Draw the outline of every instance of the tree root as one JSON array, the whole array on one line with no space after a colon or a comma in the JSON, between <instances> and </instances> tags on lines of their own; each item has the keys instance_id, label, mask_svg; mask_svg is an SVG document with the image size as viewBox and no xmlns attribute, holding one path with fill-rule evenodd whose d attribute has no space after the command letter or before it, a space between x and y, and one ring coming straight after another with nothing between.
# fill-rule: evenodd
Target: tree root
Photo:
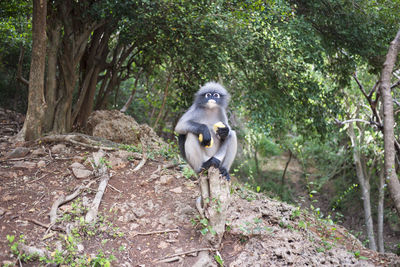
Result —
<instances>
[{"instance_id":1,"label":"tree root","mask_svg":"<svg viewBox=\"0 0 400 267\"><path fill-rule=\"evenodd\" d=\"M92 137L87 135L75 133L76 134L69 134L61 135L61 134L45 136L39 139L40 141L45 142L67 142L76 145L94 149L101 149L107 151L111 151L118 150L118 144L105 140L103 142L106 142L111 144L113 146L99 146L98 144L102 142L103 141L99 139L100 140L91 140L95 137Z\"/></svg>"}]
</instances>

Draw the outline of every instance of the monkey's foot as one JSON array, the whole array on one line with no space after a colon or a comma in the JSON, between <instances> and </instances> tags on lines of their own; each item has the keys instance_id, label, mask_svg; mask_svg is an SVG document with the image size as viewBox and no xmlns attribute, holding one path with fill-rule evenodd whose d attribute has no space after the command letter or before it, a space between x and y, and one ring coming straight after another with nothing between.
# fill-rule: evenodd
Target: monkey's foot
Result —
<instances>
[{"instance_id":1,"label":"monkey's foot","mask_svg":"<svg viewBox=\"0 0 400 267\"><path fill-rule=\"evenodd\" d=\"M217 167L215 168L219 168L219 167L221 163L221 161L214 157L211 157L211 158L202 164L201 168L206 170L210 168L212 166Z\"/></svg>"},{"instance_id":2,"label":"monkey's foot","mask_svg":"<svg viewBox=\"0 0 400 267\"><path fill-rule=\"evenodd\" d=\"M226 178L227 181L231 181L229 180L231 179L229 174L226 168L222 167L219 168L219 169L222 176Z\"/></svg>"}]
</instances>

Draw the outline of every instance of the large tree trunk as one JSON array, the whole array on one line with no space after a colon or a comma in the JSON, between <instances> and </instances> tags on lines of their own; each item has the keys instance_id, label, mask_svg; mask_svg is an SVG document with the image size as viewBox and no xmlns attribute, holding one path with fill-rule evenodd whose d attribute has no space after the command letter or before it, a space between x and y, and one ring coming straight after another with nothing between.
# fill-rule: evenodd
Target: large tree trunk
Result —
<instances>
[{"instance_id":1,"label":"large tree trunk","mask_svg":"<svg viewBox=\"0 0 400 267\"><path fill-rule=\"evenodd\" d=\"M44 115L44 112L46 105L44 97L44 76L45 70L46 48L46 26L47 4L47 0L33 0L33 32L32 37L33 41L32 54L29 79L29 85L28 108L24 125L21 131L21 137L27 140L34 140L40 137L42 133L42 127Z\"/></svg>"},{"instance_id":2,"label":"large tree trunk","mask_svg":"<svg viewBox=\"0 0 400 267\"><path fill-rule=\"evenodd\" d=\"M45 132L51 131L53 127L55 113L57 92L57 60L60 43L61 31L61 24L57 17L56 19L57 14L52 14L51 19L51 24L48 28L48 35L47 66L47 73L45 93L45 97L47 106L46 111L46 115L44 119L44 126L43 128Z\"/></svg>"},{"instance_id":3,"label":"large tree trunk","mask_svg":"<svg viewBox=\"0 0 400 267\"><path fill-rule=\"evenodd\" d=\"M369 241L369 248L376 251L377 250L375 241L371 209L370 196L370 189L369 176L367 175L365 161L362 160L362 158L359 148L360 150L356 136L354 132L354 127L353 123L349 123L348 134L351 140L353 148L353 158L356 168L357 177L359 181L362 193L363 204L365 220L367 234ZM362 137L362 131L360 134ZM362 140L363 138L359 138Z\"/></svg>"},{"instance_id":4,"label":"large tree trunk","mask_svg":"<svg viewBox=\"0 0 400 267\"><path fill-rule=\"evenodd\" d=\"M93 109L96 88L98 81L99 73L105 69L106 65L106 59L109 51L108 48L108 42L111 34L106 24L105 24L94 31L91 39L91 43L86 52L86 54L81 61L81 68L84 69L84 81L82 84L78 100L74 108L72 119L79 127L86 127L87 120Z\"/></svg>"},{"instance_id":5,"label":"large tree trunk","mask_svg":"<svg viewBox=\"0 0 400 267\"><path fill-rule=\"evenodd\" d=\"M76 17L78 13L83 12L74 2L70 0L60 1L58 8L59 15L63 25L63 36L61 48L61 54L59 58L59 81L57 104L55 110L55 115L53 127L53 131L57 133L62 133L69 132L72 128L73 121L72 116L73 94L77 87L78 79L78 67L87 46L90 37L93 31L104 24L104 21L86 21Z\"/></svg>"},{"instance_id":6,"label":"large tree trunk","mask_svg":"<svg viewBox=\"0 0 400 267\"><path fill-rule=\"evenodd\" d=\"M400 30L399 30L394 40L391 42L387 56L383 66L380 89L381 93L384 113L384 158L385 176L391 197L392 198L398 214L400 217L400 184L395 167L395 152L396 154L394 143L395 143L394 130L393 100L391 93L391 79L392 73L400 47Z\"/></svg>"}]
</instances>

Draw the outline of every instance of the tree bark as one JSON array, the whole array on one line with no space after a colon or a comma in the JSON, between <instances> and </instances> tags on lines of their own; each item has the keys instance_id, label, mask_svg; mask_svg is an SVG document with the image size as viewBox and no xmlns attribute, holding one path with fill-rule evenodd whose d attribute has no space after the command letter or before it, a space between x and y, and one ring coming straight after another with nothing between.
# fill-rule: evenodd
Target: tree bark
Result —
<instances>
[{"instance_id":1,"label":"tree bark","mask_svg":"<svg viewBox=\"0 0 400 267\"><path fill-rule=\"evenodd\" d=\"M354 132L354 127L353 122L349 124L348 133L352 143L353 151L353 158L356 168L357 177L359 181L362 193L363 206L364 210L365 221L368 239L369 239L369 249L377 251L374 233L372 215L371 211L370 192L370 188L369 177L366 172L366 167L361 155L360 150L356 136ZM361 141L363 134L361 130L360 137Z\"/></svg>"},{"instance_id":2,"label":"tree bark","mask_svg":"<svg viewBox=\"0 0 400 267\"><path fill-rule=\"evenodd\" d=\"M390 195L393 201L399 217L400 215L400 183L395 168L395 147L394 126L393 99L391 93L391 78L393 69L396 61L400 46L400 29L395 38L391 43L383 67L381 78L380 91L381 91L384 114L384 160L385 176L388 186Z\"/></svg>"},{"instance_id":3,"label":"tree bark","mask_svg":"<svg viewBox=\"0 0 400 267\"><path fill-rule=\"evenodd\" d=\"M141 70L139 70L136 76L135 82L130 95L127 101L121 109L120 112L125 113L129 107L133 100L133 98L136 92L137 86L138 81L141 73L142 72L142 68Z\"/></svg>"},{"instance_id":4,"label":"tree bark","mask_svg":"<svg viewBox=\"0 0 400 267\"><path fill-rule=\"evenodd\" d=\"M163 100L162 105L160 109L157 117L156 120L153 125L153 129L156 129L158 123L164 110L166 101L168 95L168 91L170 83L172 76L172 72L170 72L167 79L165 89L164 88Z\"/></svg>"},{"instance_id":5,"label":"tree bark","mask_svg":"<svg viewBox=\"0 0 400 267\"><path fill-rule=\"evenodd\" d=\"M46 111L46 115L44 119L44 131L47 132L51 131L53 127L55 112L56 105L57 87L57 66L58 62L57 58L60 45L61 33L61 24L57 17L56 19L57 13L49 15L51 23L48 28L48 35L47 66L47 72L45 92L45 97L47 106Z\"/></svg>"},{"instance_id":6,"label":"tree bark","mask_svg":"<svg viewBox=\"0 0 400 267\"><path fill-rule=\"evenodd\" d=\"M284 169L281 179L281 193L280 195L282 199L283 197L285 181L285 176L289 165L293 154L292 153L292 152L289 148L289 157Z\"/></svg>"},{"instance_id":7,"label":"tree bark","mask_svg":"<svg viewBox=\"0 0 400 267\"><path fill-rule=\"evenodd\" d=\"M32 56L30 69L29 82L28 108L24 125L21 131L21 137L27 141L36 139L40 137L42 133L42 127L46 103L44 97L44 76L45 70L46 48L46 26L47 4L47 0L33 0L33 28L32 37L33 41L32 52Z\"/></svg>"},{"instance_id":8,"label":"tree bark","mask_svg":"<svg viewBox=\"0 0 400 267\"><path fill-rule=\"evenodd\" d=\"M98 82L99 73L105 69L106 65L106 59L109 51L108 48L108 42L111 35L109 30L104 24L103 26L95 30L93 34L91 44L87 51L87 56L82 59L81 64L84 68L84 81L81 87L81 90L79 98L74 108L72 119L79 127L86 127L87 120L93 109L94 99L96 91L96 86Z\"/></svg>"},{"instance_id":9,"label":"tree bark","mask_svg":"<svg viewBox=\"0 0 400 267\"><path fill-rule=\"evenodd\" d=\"M214 167L210 167L207 176L203 173L200 174L200 189L202 197L202 201L203 205L201 209L202 211L200 215L208 220L208 231L204 237L216 248L219 249L224 234L228 208L230 204L230 182L220 175L219 169Z\"/></svg>"},{"instance_id":10,"label":"tree bark","mask_svg":"<svg viewBox=\"0 0 400 267\"><path fill-rule=\"evenodd\" d=\"M383 165L379 174L379 185L378 190L379 194L378 199L378 208L377 213L378 211L377 225L378 229L377 233L378 245L378 250L380 253L384 253L384 238L383 234L384 222L384 188L385 184L384 171Z\"/></svg>"}]
</instances>

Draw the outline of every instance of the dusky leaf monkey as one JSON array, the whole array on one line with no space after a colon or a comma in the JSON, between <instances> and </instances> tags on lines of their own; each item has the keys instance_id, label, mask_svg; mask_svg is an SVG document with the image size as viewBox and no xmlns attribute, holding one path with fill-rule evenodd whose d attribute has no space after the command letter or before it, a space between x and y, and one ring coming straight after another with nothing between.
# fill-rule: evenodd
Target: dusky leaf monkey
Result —
<instances>
[{"instance_id":1,"label":"dusky leaf monkey","mask_svg":"<svg viewBox=\"0 0 400 267\"><path fill-rule=\"evenodd\" d=\"M197 173L212 166L219 168L221 174L228 180L230 180L229 170L234 160L237 149L237 139L235 131L231 129L228 123L226 112L230 96L223 86L214 82L210 82L202 86L196 94L192 106L185 112L176 125L175 130L179 135L178 140L181 153L184 158Z\"/></svg>"}]
</instances>

